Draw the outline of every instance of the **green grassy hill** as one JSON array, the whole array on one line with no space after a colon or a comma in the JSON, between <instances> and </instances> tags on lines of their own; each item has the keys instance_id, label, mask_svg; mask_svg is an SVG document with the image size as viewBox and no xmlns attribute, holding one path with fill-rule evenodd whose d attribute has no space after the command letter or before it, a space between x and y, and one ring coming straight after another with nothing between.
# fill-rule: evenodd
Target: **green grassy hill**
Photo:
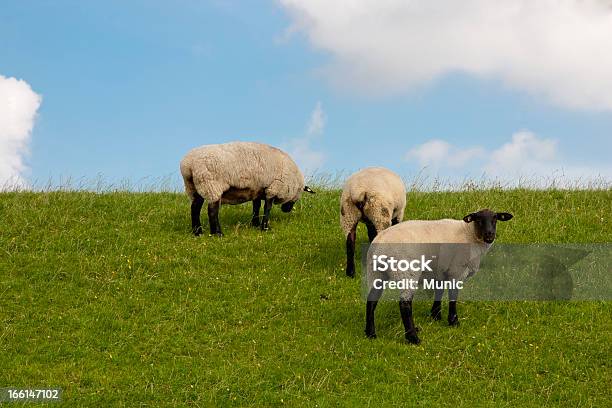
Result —
<instances>
[{"instance_id":1,"label":"green grassy hill","mask_svg":"<svg viewBox=\"0 0 612 408\"><path fill-rule=\"evenodd\" d=\"M324 191L303 197L290 215L273 208L270 231L264 233L249 226L250 205L221 207L221 221L226 237L191 236L188 201L181 193L107 193L65 192L0 194L0 387L62 387L66 406L165 406L280 406L285 405L436 406L609 406L612 399L611 386L612 305L608 302L468 302L459 305L461 327L453 328L426 318L430 303L416 302L415 319L422 329L420 346L405 344L397 303L383 302L377 308L378 340L367 340L363 334L365 306L360 297L360 281L344 277L344 240L338 223L339 191ZM499 243L572 243L611 242L612 191L490 191L449 193L409 193L406 218L458 218L483 206L514 213L514 220L498 225ZM358 242L366 242L365 226L358 227Z\"/></svg>"}]
</instances>

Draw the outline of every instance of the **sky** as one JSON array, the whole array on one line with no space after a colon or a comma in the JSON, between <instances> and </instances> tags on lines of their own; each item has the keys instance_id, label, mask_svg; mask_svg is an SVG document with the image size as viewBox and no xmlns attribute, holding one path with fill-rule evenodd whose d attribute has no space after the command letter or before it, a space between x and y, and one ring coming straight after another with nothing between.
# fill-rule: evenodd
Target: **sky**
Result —
<instances>
[{"instance_id":1,"label":"sky","mask_svg":"<svg viewBox=\"0 0 612 408\"><path fill-rule=\"evenodd\" d=\"M182 155L195 146L239 140L261 141L287 150L307 175L345 176L364 166L387 166L412 183L441 179L459 183L471 179L495 179L511 186L526 180L536 185L548 185L552 180L575 186L597 181L610 185L612 173L612 0L508 0L502 3L485 0L451 1L360 0L156 1L30 1L4 0L0 9L0 186L39 188L69 180L102 180L110 184L148 184L164 178L180 183L178 165Z\"/></svg>"}]
</instances>

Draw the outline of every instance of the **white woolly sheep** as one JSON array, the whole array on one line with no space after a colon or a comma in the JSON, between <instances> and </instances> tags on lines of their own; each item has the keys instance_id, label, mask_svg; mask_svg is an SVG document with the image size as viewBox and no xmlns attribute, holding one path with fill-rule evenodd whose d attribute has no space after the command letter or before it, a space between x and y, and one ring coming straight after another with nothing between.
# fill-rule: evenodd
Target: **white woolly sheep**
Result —
<instances>
[{"instance_id":1,"label":"white woolly sheep","mask_svg":"<svg viewBox=\"0 0 612 408\"><path fill-rule=\"evenodd\" d=\"M399 305L406 338L409 342L416 344L420 343L412 315L412 299L415 291L427 276L432 277L435 282L435 296L430 315L436 320L441 319L441 302L445 287L449 290L449 305L448 322L452 327L459 324L456 307L459 288L454 286L457 281L462 281L479 270L481 256L485 255L496 237L496 222L510 220L513 216L508 213L497 213L485 209L465 216L462 221L449 219L430 221L407 221L382 231L374 240L368 252L367 275L369 291L366 308L366 337L376 338L374 318L374 311L384 289L384 283L404 281L404 286L399 288ZM416 264L401 269L397 262L393 272L387 262L375 272L374 262L381 262L380 254L387 255L386 261L393 257L397 260L416 260ZM407 286L407 282L415 283L414 287Z\"/></svg>"},{"instance_id":2,"label":"white woolly sheep","mask_svg":"<svg viewBox=\"0 0 612 408\"><path fill-rule=\"evenodd\" d=\"M366 224L370 243L376 237L377 233L403 220L406 201L406 192L404 183L398 175L388 169L379 167L372 167L358 171L349 177L344 186L341 198L340 223L346 238L346 276L354 277L355 271L354 256L357 224L361 221Z\"/></svg>"},{"instance_id":3,"label":"white woolly sheep","mask_svg":"<svg viewBox=\"0 0 612 408\"><path fill-rule=\"evenodd\" d=\"M281 204L282 212L290 212L303 191L314 193L304 182L303 175L289 155L279 149L265 144L250 142L231 142L226 144L205 145L189 151L181 161L180 168L186 191L192 202L191 209L192 231L196 236L202 233L200 213L204 200L208 200L208 215L211 234L222 235L218 216L220 204L238 204L253 200L252 225L267 231L269 227L269 216L272 204ZM260 224L259 215L261 200L264 200L264 214Z\"/></svg>"}]
</instances>

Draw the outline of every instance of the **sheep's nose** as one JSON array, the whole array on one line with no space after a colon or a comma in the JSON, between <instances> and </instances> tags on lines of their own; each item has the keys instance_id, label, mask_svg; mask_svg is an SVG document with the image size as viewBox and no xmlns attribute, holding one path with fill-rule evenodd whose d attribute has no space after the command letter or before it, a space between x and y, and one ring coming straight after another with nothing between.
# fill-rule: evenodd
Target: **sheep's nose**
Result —
<instances>
[{"instance_id":1,"label":"sheep's nose","mask_svg":"<svg viewBox=\"0 0 612 408\"><path fill-rule=\"evenodd\" d=\"M483 238L486 243L491 243L493 242L495 238L495 234L491 233L485 233Z\"/></svg>"}]
</instances>

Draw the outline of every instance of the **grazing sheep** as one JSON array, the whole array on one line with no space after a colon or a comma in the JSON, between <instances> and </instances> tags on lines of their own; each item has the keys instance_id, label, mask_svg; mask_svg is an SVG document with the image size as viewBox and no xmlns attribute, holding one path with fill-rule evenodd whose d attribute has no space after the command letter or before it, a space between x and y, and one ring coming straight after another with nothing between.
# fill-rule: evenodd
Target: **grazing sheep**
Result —
<instances>
[{"instance_id":1,"label":"grazing sheep","mask_svg":"<svg viewBox=\"0 0 612 408\"><path fill-rule=\"evenodd\" d=\"M346 238L346 254L347 258L346 275L350 277L354 277L355 271L354 256L357 224L362 220L366 225L370 242L376 237L377 233L392 225L397 224L403 220L406 198L406 192L404 183L398 175L388 169L377 167L370 167L355 173L348 178L344 186L341 198L341 211L340 223Z\"/></svg>"},{"instance_id":2,"label":"grazing sheep","mask_svg":"<svg viewBox=\"0 0 612 408\"><path fill-rule=\"evenodd\" d=\"M263 231L269 229L269 216L272 204L281 204L282 212L290 212L303 191L314 193L309 187L304 185L304 178L294 161L284 151L265 144L250 142L231 142L226 144L205 145L189 151L181 161L180 168L186 191L192 202L191 207L192 231L197 236L202 233L200 213L204 200L208 200L208 214L211 234L222 235L218 216L220 204L238 204L253 200L252 226L260 226ZM260 202L264 199L264 214L261 223L259 219Z\"/></svg>"},{"instance_id":3,"label":"grazing sheep","mask_svg":"<svg viewBox=\"0 0 612 408\"><path fill-rule=\"evenodd\" d=\"M451 287L458 281L462 281L473 274L479 269L481 257L485 255L496 237L496 222L510 220L513 216L508 213L497 213L485 209L465 216L462 220L447 219L434 221L407 221L382 231L374 240L368 253L368 285L369 291L366 308L366 337L376 338L374 319L374 311L384 289L383 281L389 282L418 282L417 287L423 282L423 278L428 275L433 277L435 283L435 297L430 316L437 320L441 319L441 300L444 293L445 284L449 283L449 306L448 321L449 325L459 325L456 307L459 287ZM416 344L420 343L412 314L412 299L416 287L399 287L399 305L406 338L409 342ZM404 271L398 270L399 262L394 271L389 268L374 266L374 253L378 263L380 254L387 255L386 262L392 255L395 259L416 260L416 264Z\"/></svg>"}]
</instances>

